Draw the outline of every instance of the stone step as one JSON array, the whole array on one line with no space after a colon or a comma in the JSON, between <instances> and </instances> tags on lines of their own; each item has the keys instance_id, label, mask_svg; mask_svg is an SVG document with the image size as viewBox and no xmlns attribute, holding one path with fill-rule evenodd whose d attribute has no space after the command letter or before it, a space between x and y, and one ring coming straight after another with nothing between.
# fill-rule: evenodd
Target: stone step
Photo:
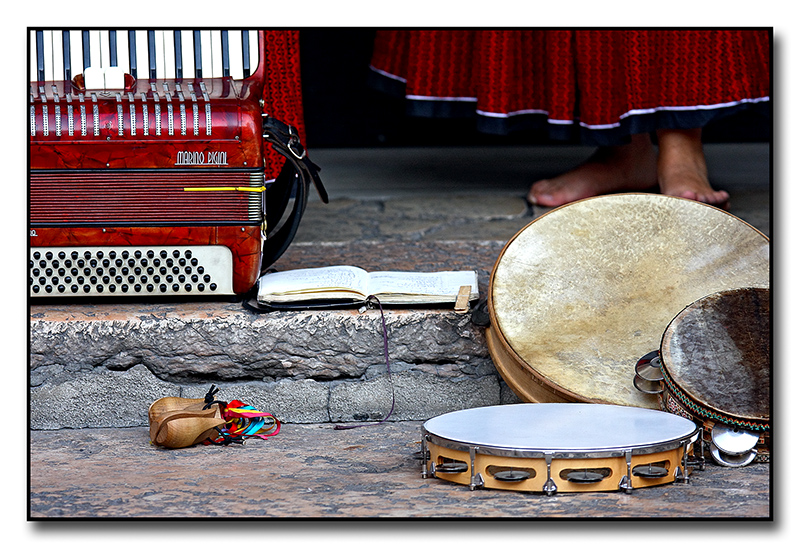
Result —
<instances>
[{"instance_id":1,"label":"stone step","mask_svg":"<svg viewBox=\"0 0 800 548\"><path fill-rule=\"evenodd\" d=\"M202 397L212 383L221 388L218 399L239 399L278 416L282 421L303 423L381 419L386 415L396 397L393 420L420 420L454 409L496 404L507 399L484 343L482 328L473 325L469 316L450 310L384 310L390 353L390 370L384 360L380 310L298 311L254 314L237 303L191 302L176 304L72 304L68 306L31 307L31 427L37 429L138 426L147 424L146 410L153 400L166 396Z\"/></svg>"}]
</instances>

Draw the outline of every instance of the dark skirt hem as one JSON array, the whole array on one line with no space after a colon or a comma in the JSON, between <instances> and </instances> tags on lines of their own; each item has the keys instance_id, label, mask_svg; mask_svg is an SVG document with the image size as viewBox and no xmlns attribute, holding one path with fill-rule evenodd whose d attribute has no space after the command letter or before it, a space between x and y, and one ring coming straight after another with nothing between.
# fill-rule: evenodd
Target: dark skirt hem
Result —
<instances>
[{"instance_id":1,"label":"dark skirt hem","mask_svg":"<svg viewBox=\"0 0 800 548\"><path fill-rule=\"evenodd\" d=\"M477 100L467 98L449 100L408 98L405 94L405 82L393 78L372 70L367 81L372 89L406 101L406 112L408 116L430 118L473 118L476 122L476 130L485 134L503 136L526 131L545 131L549 138L556 141L578 141L583 144L594 146L613 146L627 143L633 134L652 133L660 129L687 129L700 128L720 119L747 110L752 110L763 116L767 120L771 120L771 102L767 99L714 108L700 107L693 109L670 110L666 109L626 116L612 127L599 129L582 125L578 121L552 122L544 112L537 112L498 116L487 115L476 111Z\"/></svg>"}]
</instances>

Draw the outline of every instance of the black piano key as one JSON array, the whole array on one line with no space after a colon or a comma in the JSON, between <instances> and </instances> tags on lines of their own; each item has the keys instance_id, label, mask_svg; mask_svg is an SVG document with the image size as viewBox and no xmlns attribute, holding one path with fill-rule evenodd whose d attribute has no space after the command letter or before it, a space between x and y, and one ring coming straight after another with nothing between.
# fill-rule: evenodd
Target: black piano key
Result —
<instances>
[{"instance_id":1,"label":"black piano key","mask_svg":"<svg viewBox=\"0 0 800 548\"><path fill-rule=\"evenodd\" d=\"M91 66L90 43L90 35L89 31L82 31L83 55L83 68L84 70L90 66Z\"/></svg>"},{"instance_id":2,"label":"black piano key","mask_svg":"<svg viewBox=\"0 0 800 548\"><path fill-rule=\"evenodd\" d=\"M194 58L195 64L195 78L202 78L202 52L201 35L200 31L195 30L193 33Z\"/></svg>"},{"instance_id":3,"label":"black piano key","mask_svg":"<svg viewBox=\"0 0 800 548\"><path fill-rule=\"evenodd\" d=\"M228 31L221 31L221 48L223 77L230 76L229 46L228 41Z\"/></svg>"},{"instance_id":4,"label":"black piano key","mask_svg":"<svg viewBox=\"0 0 800 548\"><path fill-rule=\"evenodd\" d=\"M183 78L182 53L182 47L181 32L182 31L178 30L173 31L174 38L175 60L175 64L176 78L180 79Z\"/></svg>"},{"instance_id":5,"label":"black piano key","mask_svg":"<svg viewBox=\"0 0 800 548\"><path fill-rule=\"evenodd\" d=\"M109 62L110 66L115 67L119 66L117 56L117 38L115 30L109 30Z\"/></svg>"},{"instance_id":6,"label":"black piano key","mask_svg":"<svg viewBox=\"0 0 800 548\"><path fill-rule=\"evenodd\" d=\"M63 56L64 74L64 79L68 81L72 79L70 35L70 32L65 30L66 31L62 31Z\"/></svg>"},{"instance_id":7,"label":"black piano key","mask_svg":"<svg viewBox=\"0 0 800 548\"><path fill-rule=\"evenodd\" d=\"M249 31L243 29L242 34L242 44L243 66L243 77L246 78L250 75L250 56Z\"/></svg>"},{"instance_id":8,"label":"black piano key","mask_svg":"<svg viewBox=\"0 0 800 548\"><path fill-rule=\"evenodd\" d=\"M149 75L149 78L153 80L157 78L156 48L155 31L151 30L148 33Z\"/></svg>"},{"instance_id":9,"label":"black piano key","mask_svg":"<svg viewBox=\"0 0 800 548\"><path fill-rule=\"evenodd\" d=\"M137 78L137 67L136 44L136 31L130 30L132 31L128 31L128 44L129 62L129 66L130 74L135 78Z\"/></svg>"},{"instance_id":10,"label":"black piano key","mask_svg":"<svg viewBox=\"0 0 800 548\"><path fill-rule=\"evenodd\" d=\"M37 81L45 81L45 55L44 48L43 31L36 31L35 36L36 45L35 43L37 62Z\"/></svg>"}]
</instances>

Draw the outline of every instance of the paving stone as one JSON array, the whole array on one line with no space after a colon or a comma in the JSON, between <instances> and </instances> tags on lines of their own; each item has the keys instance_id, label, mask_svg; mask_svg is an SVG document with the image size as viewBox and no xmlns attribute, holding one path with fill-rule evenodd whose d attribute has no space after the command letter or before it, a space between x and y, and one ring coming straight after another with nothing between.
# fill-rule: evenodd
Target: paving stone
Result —
<instances>
[{"instance_id":1,"label":"paving stone","mask_svg":"<svg viewBox=\"0 0 800 548\"><path fill-rule=\"evenodd\" d=\"M265 440L248 440L244 445L212 446L199 445L175 451L151 446L146 428L89 429L30 432L30 519L38 520L132 518L363 519L382 518L434 520L458 519L481 520L496 518L518 520L564 519L603 519L705 520L699 531L708 527L708 520L771 520L770 464L754 464L739 469L710 465L692 472L689 483L676 483L624 492L556 494L550 497L542 493L470 488L437 478L423 478L421 462L415 457L421 446L421 421L403 421L338 431L328 424L286 424L278 434ZM739 536L755 525L751 523L736 529ZM763 536L765 529L756 527L756 535Z\"/></svg>"}]
</instances>

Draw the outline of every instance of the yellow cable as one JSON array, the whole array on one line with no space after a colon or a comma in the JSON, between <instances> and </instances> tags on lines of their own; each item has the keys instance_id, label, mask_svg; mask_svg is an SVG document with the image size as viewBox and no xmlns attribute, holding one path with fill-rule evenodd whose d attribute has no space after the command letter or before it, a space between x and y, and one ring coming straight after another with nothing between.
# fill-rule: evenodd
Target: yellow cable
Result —
<instances>
[{"instance_id":1,"label":"yellow cable","mask_svg":"<svg viewBox=\"0 0 800 548\"><path fill-rule=\"evenodd\" d=\"M182 189L185 191L231 191L254 192L263 192L267 189L264 185L259 187L186 187Z\"/></svg>"}]
</instances>

